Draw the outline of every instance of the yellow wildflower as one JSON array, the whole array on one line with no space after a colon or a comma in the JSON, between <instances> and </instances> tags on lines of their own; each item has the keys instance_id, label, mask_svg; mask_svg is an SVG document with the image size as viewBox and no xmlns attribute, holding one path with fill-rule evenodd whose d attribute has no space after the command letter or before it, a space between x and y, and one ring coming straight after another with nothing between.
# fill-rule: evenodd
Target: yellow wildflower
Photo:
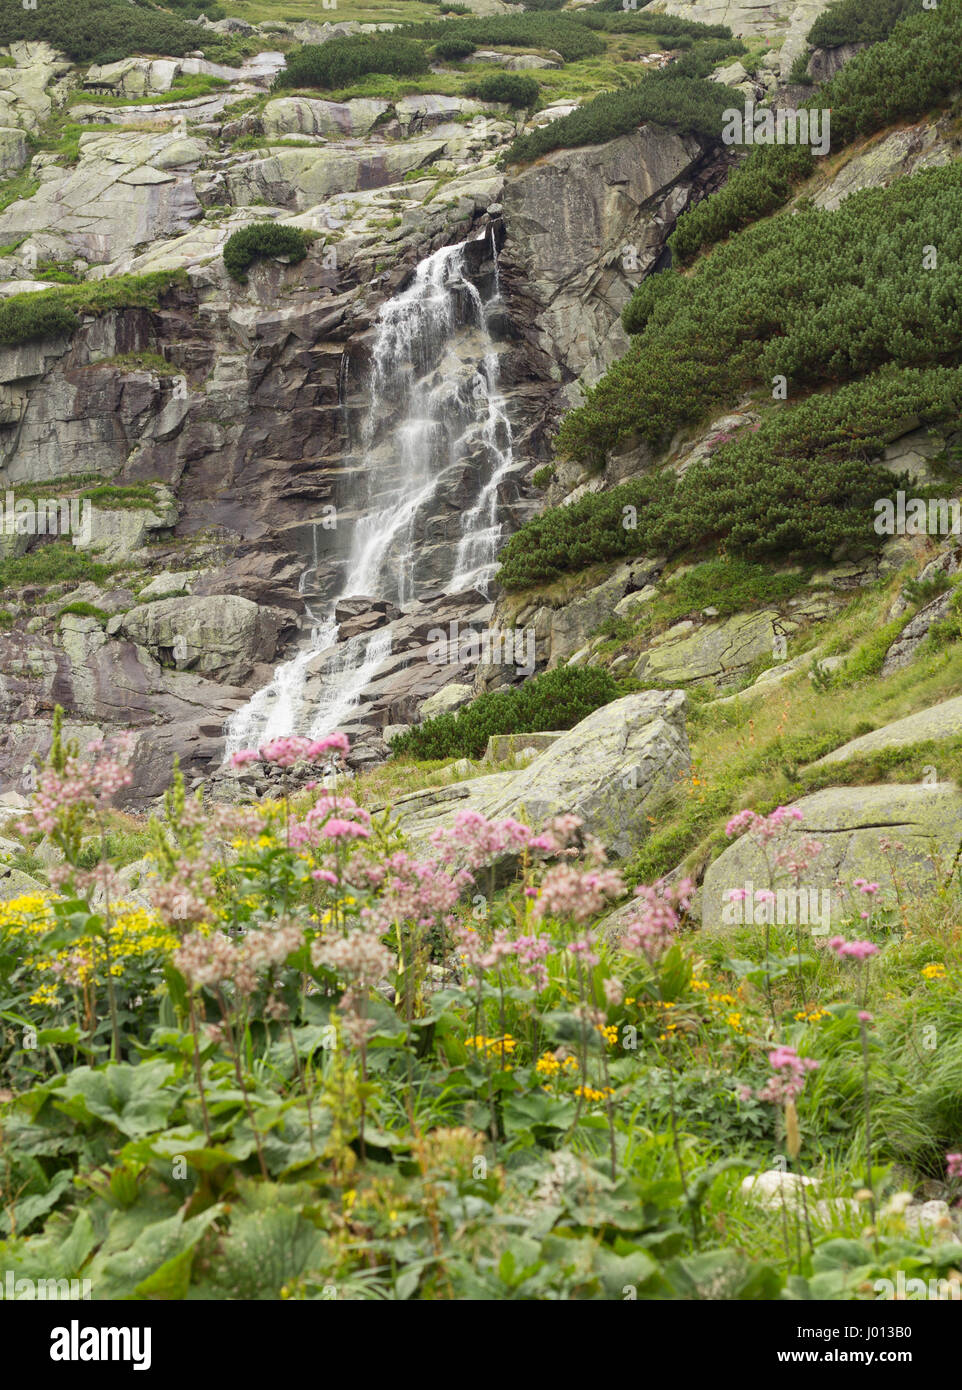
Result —
<instances>
[{"instance_id":1,"label":"yellow wildflower","mask_svg":"<svg viewBox=\"0 0 962 1390\"><path fill-rule=\"evenodd\" d=\"M589 1086L580 1086L575 1089L574 1094L590 1101L603 1101L605 1098L614 1094L612 1088L595 1089Z\"/></svg>"}]
</instances>

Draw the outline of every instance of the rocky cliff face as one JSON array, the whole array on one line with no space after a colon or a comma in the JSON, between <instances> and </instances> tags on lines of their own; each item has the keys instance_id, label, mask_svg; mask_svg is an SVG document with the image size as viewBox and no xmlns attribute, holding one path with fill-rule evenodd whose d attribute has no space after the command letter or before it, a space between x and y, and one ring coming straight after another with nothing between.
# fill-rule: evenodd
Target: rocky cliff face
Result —
<instances>
[{"instance_id":1,"label":"rocky cliff face","mask_svg":"<svg viewBox=\"0 0 962 1390\"><path fill-rule=\"evenodd\" d=\"M0 213L5 291L43 288L37 265L70 266L81 278L180 269L184 282L162 293L158 308L121 309L87 316L73 334L0 349L0 486L70 496L83 484L142 490L138 498L95 501L91 537L74 543L114 572L55 590L9 590L0 693L0 766L7 788L17 786L32 752L43 752L50 713L58 701L83 728L130 724L142 731L140 790L155 796L174 750L197 777L219 765L224 720L270 679L275 663L306 649L311 623L298 585L307 566L314 598L334 595L364 504L364 473L376 457L359 452L358 439L371 406L372 354L378 312L434 250L468 240L464 274L487 304L497 275L498 306L486 314L514 459L494 502L505 534L538 504L525 478L549 456L547 438L579 379L592 381L624 347L619 312L641 275L658 259L676 217L725 167L719 152L651 126L606 146L562 152L507 178L494 162L518 124L508 110L441 96L341 103L282 96L245 115L282 60L267 53L233 71L197 60L132 60L82 71L40 44L12 47L16 68L0 71L12 126L33 131L76 87L145 103L80 107L88 122L114 127L82 133L71 156L41 152L29 162L37 190ZM449 684L473 684L479 661L437 663L427 650L428 633L453 624L482 630L492 621L489 592L438 593L479 480L468 461L419 519L417 541L425 560L405 612L355 602L346 636L387 626L387 652L359 697L353 726L361 757L383 755L382 731L416 720L422 702ZM302 263L257 262L244 287L228 278L219 253L232 230L265 218L311 230L317 238ZM202 74L227 82L213 96L150 104L181 76ZM448 375L477 370L469 304L462 304ZM43 536L3 536L4 554L23 554L47 543ZM379 426L385 449L400 420L388 411ZM338 670L335 653L309 679ZM79 604L97 612L60 613Z\"/></svg>"}]
</instances>

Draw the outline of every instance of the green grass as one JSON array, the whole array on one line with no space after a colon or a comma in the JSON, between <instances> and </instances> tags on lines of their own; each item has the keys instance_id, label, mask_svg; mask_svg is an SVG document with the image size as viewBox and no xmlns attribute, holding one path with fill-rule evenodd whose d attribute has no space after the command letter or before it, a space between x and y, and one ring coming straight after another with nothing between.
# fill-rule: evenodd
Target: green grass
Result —
<instances>
[{"instance_id":1,"label":"green grass","mask_svg":"<svg viewBox=\"0 0 962 1390\"><path fill-rule=\"evenodd\" d=\"M254 24L270 21L278 23L289 23L310 21L318 24L354 22L365 23L383 23L414 22L435 19L439 16L436 4L422 3L418 0L338 0L337 9L325 10L319 0L231 0L229 7L230 14Z\"/></svg>"},{"instance_id":2,"label":"green grass","mask_svg":"<svg viewBox=\"0 0 962 1390\"><path fill-rule=\"evenodd\" d=\"M567 62L560 69L540 69L532 73L541 91L540 107L564 100L585 101L606 92L621 90L637 82L646 70L636 62L639 57L658 48L650 35L607 35L603 35L606 46L605 53ZM388 74L370 74L349 85L325 93L326 98L339 102L362 97L394 101L404 96L426 94L466 96L468 88L482 78L499 74L505 71L496 64L467 63L445 60L442 72L420 77L395 77ZM549 41L541 45L530 43L522 45L482 45L509 54L546 52L552 46ZM316 89L290 88L290 95L318 96Z\"/></svg>"},{"instance_id":3,"label":"green grass","mask_svg":"<svg viewBox=\"0 0 962 1390\"><path fill-rule=\"evenodd\" d=\"M58 165L69 166L78 163L80 158L80 137L87 133L117 135L136 132L157 132L157 127L146 123L100 124L74 122L59 115L46 123L42 133L31 137L31 145L35 150L55 152Z\"/></svg>"},{"instance_id":4,"label":"green grass","mask_svg":"<svg viewBox=\"0 0 962 1390\"><path fill-rule=\"evenodd\" d=\"M920 781L926 765L938 765L941 778L962 774L962 740L939 743L935 752L928 742L835 765L830 775L805 767L855 737L962 693L962 642L920 654L910 667L881 679L879 654L893 640L894 628L886 623L887 612L906 575L861 590L838 616L790 640L789 652L817 636L820 658L833 652L844 656L843 666L825 686L814 686L805 670L793 674L758 697L723 704L702 700L693 706L689 722L693 774L652 810L652 832L627 867L632 882L651 882L681 864L695 874L725 846L724 823L736 810L748 805L763 813L826 785L860 784L872 781Z\"/></svg>"},{"instance_id":5,"label":"green grass","mask_svg":"<svg viewBox=\"0 0 962 1390\"><path fill-rule=\"evenodd\" d=\"M0 183L0 214L14 203L27 200L35 194L40 185L28 172L23 171Z\"/></svg>"},{"instance_id":6,"label":"green grass","mask_svg":"<svg viewBox=\"0 0 962 1390\"><path fill-rule=\"evenodd\" d=\"M185 272L157 272L140 276L123 276L58 288L14 295L0 302L0 343L14 344L38 338L72 333L79 323L78 313L95 314L125 308L154 308L158 306L160 293L174 286L187 284Z\"/></svg>"},{"instance_id":7,"label":"green grass","mask_svg":"<svg viewBox=\"0 0 962 1390\"><path fill-rule=\"evenodd\" d=\"M75 583L86 580L95 583L100 583L112 574L117 566L92 559L84 552L75 549L70 541L56 541L48 544L39 545L22 556L0 559L0 590L15 589L31 586L46 587L67 582Z\"/></svg>"},{"instance_id":8,"label":"green grass","mask_svg":"<svg viewBox=\"0 0 962 1390\"><path fill-rule=\"evenodd\" d=\"M627 620L607 619L598 630L601 635L617 630L619 636L629 631L632 639L646 639L684 618L710 606L716 609L720 619L756 607L783 603L806 588L811 571L802 569L782 574L772 572L771 567L731 557L720 557L703 561L665 581L664 592L647 604L635 618Z\"/></svg>"},{"instance_id":9,"label":"green grass","mask_svg":"<svg viewBox=\"0 0 962 1390\"><path fill-rule=\"evenodd\" d=\"M161 376L173 376L180 375L178 368L157 352L146 350L145 351L125 353L101 359L91 364L89 370L95 370L101 368L112 368L123 371L148 371Z\"/></svg>"},{"instance_id":10,"label":"green grass","mask_svg":"<svg viewBox=\"0 0 962 1390\"><path fill-rule=\"evenodd\" d=\"M57 615L58 623L64 616L71 615L96 618L101 625L105 624L110 615L104 610L86 601L75 601L62 608Z\"/></svg>"},{"instance_id":11,"label":"green grass","mask_svg":"<svg viewBox=\"0 0 962 1390\"><path fill-rule=\"evenodd\" d=\"M100 484L82 489L79 496L107 509L149 509L157 505L157 495L155 487L148 483L136 483L120 485L99 483Z\"/></svg>"}]
</instances>

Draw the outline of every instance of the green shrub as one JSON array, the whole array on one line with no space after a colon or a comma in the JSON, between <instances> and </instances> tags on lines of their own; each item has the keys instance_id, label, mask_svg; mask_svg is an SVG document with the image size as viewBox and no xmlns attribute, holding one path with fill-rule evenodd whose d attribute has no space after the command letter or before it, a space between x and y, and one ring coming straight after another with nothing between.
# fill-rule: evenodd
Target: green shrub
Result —
<instances>
[{"instance_id":1,"label":"green shrub","mask_svg":"<svg viewBox=\"0 0 962 1390\"><path fill-rule=\"evenodd\" d=\"M908 15L897 24L889 37L856 55L832 80L802 104L804 108L830 108L832 150L841 148L858 135L869 135L895 121L920 115L955 91L962 68L962 0L942 0L937 10ZM775 211L787 201L796 185L812 173L816 161L805 146L755 146L744 165L732 173L724 187L683 216L669 242L674 256L683 263L732 232Z\"/></svg>"},{"instance_id":2,"label":"green shrub","mask_svg":"<svg viewBox=\"0 0 962 1390\"><path fill-rule=\"evenodd\" d=\"M322 45L307 45L288 54L286 69L277 74L274 86L279 87L313 87L332 89L347 86L367 74L380 73L396 76L416 76L428 71L428 57L424 45L392 33L388 34L365 34L333 39Z\"/></svg>"},{"instance_id":3,"label":"green shrub","mask_svg":"<svg viewBox=\"0 0 962 1390\"><path fill-rule=\"evenodd\" d=\"M305 258L311 237L301 229L272 222L251 223L231 235L225 244L223 254L225 268L231 277L241 283L246 282L248 269L257 257L269 257L286 256L293 264Z\"/></svg>"},{"instance_id":4,"label":"green shrub","mask_svg":"<svg viewBox=\"0 0 962 1390\"><path fill-rule=\"evenodd\" d=\"M554 477L554 467L550 463L546 463L535 470L531 477L531 481L533 485L539 488L544 488L548 486Z\"/></svg>"},{"instance_id":5,"label":"green shrub","mask_svg":"<svg viewBox=\"0 0 962 1390\"><path fill-rule=\"evenodd\" d=\"M436 57L446 60L458 60L466 58L476 51L477 45L468 39L455 39L446 41L439 41L433 45L433 52Z\"/></svg>"},{"instance_id":6,"label":"green shrub","mask_svg":"<svg viewBox=\"0 0 962 1390\"><path fill-rule=\"evenodd\" d=\"M58 288L14 295L0 302L0 344L14 344L45 337L72 333L79 323L78 313L96 313L125 308L152 308L158 305L160 292L174 285L187 283L184 272L154 272L143 276L125 276Z\"/></svg>"},{"instance_id":7,"label":"green shrub","mask_svg":"<svg viewBox=\"0 0 962 1390\"><path fill-rule=\"evenodd\" d=\"M828 556L843 541L878 546L873 527L875 499L899 484L874 461L910 418L927 423L957 418L962 406L962 372L936 367L926 371L885 369L861 381L771 412L758 428L716 441L716 452L678 478L670 471L647 474L600 493L590 494L569 505L550 508L512 534L501 554L500 581L508 590L545 582L601 561L638 553L675 553L722 542L730 552L754 559L786 554Z\"/></svg>"},{"instance_id":8,"label":"green shrub","mask_svg":"<svg viewBox=\"0 0 962 1390\"><path fill-rule=\"evenodd\" d=\"M642 123L652 121L675 127L682 134L696 133L718 139L723 126L722 113L730 106L731 94L720 84L701 79L675 76L670 80L660 80L664 74L652 74L626 88L601 94L570 114L516 139L509 148L505 158L510 162L528 162L556 149L603 143L634 130Z\"/></svg>"},{"instance_id":9,"label":"green shrub","mask_svg":"<svg viewBox=\"0 0 962 1390\"><path fill-rule=\"evenodd\" d=\"M505 72L485 77L467 88L467 94L484 102L497 103L504 103L516 108L531 108L538 99L539 89L537 81L532 77L516 73Z\"/></svg>"},{"instance_id":10,"label":"green shrub","mask_svg":"<svg viewBox=\"0 0 962 1390\"><path fill-rule=\"evenodd\" d=\"M812 85L812 79L808 72L808 68L811 57L810 51L805 49L797 55L790 70L789 81L796 84Z\"/></svg>"},{"instance_id":11,"label":"green shrub","mask_svg":"<svg viewBox=\"0 0 962 1390\"><path fill-rule=\"evenodd\" d=\"M36 304L37 294L30 293L19 296L13 296L0 303L0 341L6 344L23 342L32 339L58 336L72 333L78 321L75 313L70 307L56 299L48 299Z\"/></svg>"},{"instance_id":12,"label":"green shrub","mask_svg":"<svg viewBox=\"0 0 962 1390\"><path fill-rule=\"evenodd\" d=\"M14 0L7 0L0 9L0 45L5 46L17 40L45 41L77 63L109 62L140 53L179 57L205 44L203 32L185 19L148 4L131 5L127 0L41 0L35 9L27 9Z\"/></svg>"},{"instance_id":13,"label":"green shrub","mask_svg":"<svg viewBox=\"0 0 962 1390\"><path fill-rule=\"evenodd\" d=\"M610 673L599 667L569 667L563 666L529 679L521 687L483 694L457 713L438 716L394 739L391 746L393 754L423 759L462 757L480 758L483 754L489 737L496 734L513 734L569 729L618 695L618 687Z\"/></svg>"},{"instance_id":14,"label":"green shrub","mask_svg":"<svg viewBox=\"0 0 962 1390\"><path fill-rule=\"evenodd\" d=\"M864 0L835 0L816 20L808 36L808 42L814 47L829 48L851 43L874 43L886 38L900 19L922 10L922 0L873 0L869 7Z\"/></svg>"},{"instance_id":15,"label":"green shrub","mask_svg":"<svg viewBox=\"0 0 962 1390\"><path fill-rule=\"evenodd\" d=\"M675 16L652 13L625 13L622 0L599 0L589 8L578 12L575 18L593 28L605 28L612 32L625 33L650 33L665 38L689 37L695 39L732 39L733 35L729 27L721 24L709 25Z\"/></svg>"},{"instance_id":16,"label":"green shrub","mask_svg":"<svg viewBox=\"0 0 962 1390\"><path fill-rule=\"evenodd\" d=\"M708 77L716 66L727 59L743 56L748 51L744 43L736 39L708 39L694 42L687 52L670 66L649 74L652 81L673 81L683 77L698 78Z\"/></svg>"},{"instance_id":17,"label":"green shrub","mask_svg":"<svg viewBox=\"0 0 962 1390\"><path fill-rule=\"evenodd\" d=\"M119 484L100 484L84 488L80 495L94 503L108 509L150 509L158 505L157 493L153 485L146 483Z\"/></svg>"},{"instance_id":18,"label":"green shrub","mask_svg":"<svg viewBox=\"0 0 962 1390\"><path fill-rule=\"evenodd\" d=\"M643 331L656 304L672 294L680 283L679 276L661 273L649 275L638 287L622 312L622 322L625 332L630 335L638 334Z\"/></svg>"},{"instance_id":19,"label":"green shrub","mask_svg":"<svg viewBox=\"0 0 962 1390\"><path fill-rule=\"evenodd\" d=\"M566 63L605 53L607 44L585 26L566 14L528 12L522 15L478 17L405 25L403 31L407 37L432 42L465 39L479 46L508 46L552 49L559 53Z\"/></svg>"},{"instance_id":20,"label":"green shrub","mask_svg":"<svg viewBox=\"0 0 962 1390\"><path fill-rule=\"evenodd\" d=\"M811 208L747 228L706 258L690 277L667 272L676 285L659 287L659 299L642 301L643 330L635 335L627 352L586 395L585 404L565 416L557 439L560 452L593 464L625 438L638 436L657 447L678 429L745 391L768 386L776 375L786 377L794 396L822 384L851 379L891 361L904 366L954 361L962 352L962 325L956 307L962 294L962 167L958 163L922 172L884 189L867 189L850 196L834 213ZM939 247L939 273L924 270L918 226L926 227L926 241Z\"/></svg>"}]
</instances>

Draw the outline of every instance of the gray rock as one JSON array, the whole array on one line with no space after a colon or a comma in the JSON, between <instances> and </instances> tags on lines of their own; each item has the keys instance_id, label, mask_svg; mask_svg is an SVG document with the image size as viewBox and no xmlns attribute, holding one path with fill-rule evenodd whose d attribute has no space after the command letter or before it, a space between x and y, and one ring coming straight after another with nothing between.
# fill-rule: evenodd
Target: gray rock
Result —
<instances>
[{"instance_id":1,"label":"gray rock","mask_svg":"<svg viewBox=\"0 0 962 1390\"><path fill-rule=\"evenodd\" d=\"M668 684L687 684L701 679L724 683L732 680L758 660L773 655L776 622L788 633L798 625L789 620L781 619L778 611L770 609L736 615L721 622L710 622L697 627L692 622L680 622L656 639L639 658L632 673L636 678Z\"/></svg>"},{"instance_id":2,"label":"gray rock","mask_svg":"<svg viewBox=\"0 0 962 1390\"><path fill-rule=\"evenodd\" d=\"M391 108L390 102L374 99L356 99L343 103L339 103L296 96L273 99L266 104L262 117L264 133L268 138L297 134L338 138L344 136L364 136Z\"/></svg>"},{"instance_id":3,"label":"gray rock","mask_svg":"<svg viewBox=\"0 0 962 1390\"><path fill-rule=\"evenodd\" d=\"M5 901L29 894L44 893L48 891L45 885L35 878L17 869L0 864L0 901Z\"/></svg>"},{"instance_id":4,"label":"gray rock","mask_svg":"<svg viewBox=\"0 0 962 1390\"><path fill-rule=\"evenodd\" d=\"M694 137L681 137L659 126L647 125L632 133L603 145L555 151L507 179L503 198L509 250L525 280L535 308L535 323L543 348L553 360L591 385L628 346L619 314L642 276L661 255L668 220L673 221L689 202L695 165L702 159L703 147Z\"/></svg>"},{"instance_id":5,"label":"gray rock","mask_svg":"<svg viewBox=\"0 0 962 1390\"><path fill-rule=\"evenodd\" d=\"M846 159L830 182L815 194L813 200L818 207L833 210L852 193L867 188L888 186L894 179L907 176L920 170L949 162L951 154L942 137L938 122L924 121L910 127L897 129L883 139L872 143L864 150L856 150Z\"/></svg>"},{"instance_id":6,"label":"gray rock","mask_svg":"<svg viewBox=\"0 0 962 1390\"><path fill-rule=\"evenodd\" d=\"M815 83L821 84L830 80L859 52L869 45L862 43L850 43L828 48L820 48L813 51L808 64L808 73Z\"/></svg>"},{"instance_id":7,"label":"gray rock","mask_svg":"<svg viewBox=\"0 0 962 1390\"><path fill-rule=\"evenodd\" d=\"M523 770L497 773L399 798L391 810L401 818L401 830L416 850L428 849L431 831L452 821L457 811L470 807L491 818L518 817L537 827L553 815L572 812L582 817L586 831L598 836L614 854L626 855L649 831L646 816L649 805L691 768L685 724L686 699L680 691L650 691L628 696L594 712L573 729L561 734Z\"/></svg>"},{"instance_id":8,"label":"gray rock","mask_svg":"<svg viewBox=\"0 0 962 1390\"><path fill-rule=\"evenodd\" d=\"M131 640L180 670L193 670L237 685L248 677L254 664L270 661L276 652L279 632L290 621L288 615L234 595L173 598L134 607L119 620L119 630Z\"/></svg>"},{"instance_id":9,"label":"gray rock","mask_svg":"<svg viewBox=\"0 0 962 1390\"><path fill-rule=\"evenodd\" d=\"M880 674L885 677L911 664L933 625L943 620L948 613L953 594L949 590L922 607L906 625L886 653Z\"/></svg>"},{"instance_id":10,"label":"gray rock","mask_svg":"<svg viewBox=\"0 0 962 1390\"><path fill-rule=\"evenodd\" d=\"M902 894L932 890L938 880L934 864L951 865L962 848L962 792L944 782L938 786L912 785L855 786L824 789L794 803L804 816L801 822L791 822L787 831L788 843L812 837L824 845L800 885L805 894L817 893L814 903L806 895L805 908L809 922L817 920L821 931L821 906L828 903L832 924L851 913L851 904L837 895L836 883L849 887L856 876L880 883L882 891L895 892L890 861L894 862ZM727 894L751 884L756 889L769 887L769 869L760 849L744 835L727 848L707 869L702 886L702 927L732 925L733 915ZM882 837L905 847L885 855L878 846ZM789 911L797 906L797 900L790 892L784 903Z\"/></svg>"},{"instance_id":11,"label":"gray rock","mask_svg":"<svg viewBox=\"0 0 962 1390\"><path fill-rule=\"evenodd\" d=\"M455 682L445 686L423 702L418 713L422 722L442 714L453 712L470 702L474 693L472 685Z\"/></svg>"},{"instance_id":12,"label":"gray rock","mask_svg":"<svg viewBox=\"0 0 962 1390\"><path fill-rule=\"evenodd\" d=\"M749 75L742 63L737 61L717 69L710 75L712 80L727 86L736 86L746 81Z\"/></svg>"},{"instance_id":13,"label":"gray rock","mask_svg":"<svg viewBox=\"0 0 962 1390\"><path fill-rule=\"evenodd\" d=\"M962 734L962 695L919 711L852 740L824 756L812 765L816 767L842 762L849 758L890 748L897 748L932 740L952 739Z\"/></svg>"},{"instance_id":14,"label":"gray rock","mask_svg":"<svg viewBox=\"0 0 962 1390\"><path fill-rule=\"evenodd\" d=\"M523 752L532 751L538 754L551 746L564 736L562 732L544 731L545 732L522 733L507 735L493 735L489 737L483 760L487 763L495 764L514 760Z\"/></svg>"},{"instance_id":15,"label":"gray rock","mask_svg":"<svg viewBox=\"0 0 962 1390\"><path fill-rule=\"evenodd\" d=\"M581 816L587 830L600 838L611 851L624 856L645 838L649 827L644 817L653 797L664 792L690 769L690 755L685 727L686 699L680 691L648 691L622 698L598 710L564 734L488 802L487 815L494 817L517 815L523 809L533 826L558 813L573 812Z\"/></svg>"},{"instance_id":16,"label":"gray rock","mask_svg":"<svg viewBox=\"0 0 962 1390\"><path fill-rule=\"evenodd\" d=\"M658 588L653 585L645 585L642 589L628 594L614 605L614 613L622 617L631 617L649 604L652 600L658 596Z\"/></svg>"},{"instance_id":17,"label":"gray rock","mask_svg":"<svg viewBox=\"0 0 962 1390\"><path fill-rule=\"evenodd\" d=\"M139 591L138 600L141 602L189 594L198 571L171 572L165 570L156 576Z\"/></svg>"},{"instance_id":18,"label":"gray rock","mask_svg":"<svg viewBox=\"0 0 962 1390\"><path fill-rule=\"evenodd\" d=\"M141 507L109 510L98 505L91 507L89 533L73 538L77 549L95 551L106 560L121 561L129 559L145 545L151 532L171 527L176 521L176 506L171 502L155 510Z\"/></svg>"},{"instance_id":19,"label":"gray rock","mask_svg":"<svg viewBox=\"0 0 962 1390\"><path fill-rule=\"evenodd\" d=\"M19 170L29 161L29 147L24 132L18 128L12 127L0 127L0 171L6 176Z\"/></svg>"}]
</instances>

